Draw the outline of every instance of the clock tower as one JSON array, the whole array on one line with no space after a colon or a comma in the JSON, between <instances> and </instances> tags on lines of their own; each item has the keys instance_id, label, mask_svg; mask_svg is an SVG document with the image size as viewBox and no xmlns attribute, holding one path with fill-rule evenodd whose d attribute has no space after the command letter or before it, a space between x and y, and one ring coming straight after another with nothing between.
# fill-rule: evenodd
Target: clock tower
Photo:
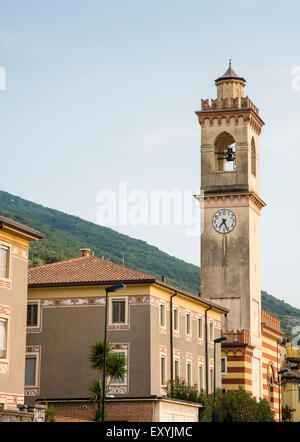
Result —
<instances>
[{"instance_id":1,"label":"clock tower","mask_svg":"<svg viewBox=\"0 0 300 442\"><path fill-rule=\"evenodd\" d=\"M233 341L247 346L248 356L251 356L251 369L252 375L250 391L258 398L262 392L261 304L260 265L260 211L265 205L259 195L259 136L264 124L257 108L244 92L246 80L235 73L230 64L224 75L216 79L217 99L202 100L201 111L196 112L201 128L201 186L204 215L201 239L201 296L222 305L230 310L222 325L223 333L232 336Z\"/></svg>"}]
</instances>

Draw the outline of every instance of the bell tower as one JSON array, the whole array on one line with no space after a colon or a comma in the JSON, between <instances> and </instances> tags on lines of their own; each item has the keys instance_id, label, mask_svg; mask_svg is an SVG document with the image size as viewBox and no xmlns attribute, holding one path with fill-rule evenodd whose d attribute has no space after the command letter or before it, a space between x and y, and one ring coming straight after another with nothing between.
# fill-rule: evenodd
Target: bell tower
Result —
<instances>
[{"instance_id":1,"label":"bell tower","mask_svg":"<svg viewBox=\"0 0 300 442\"><path fill-rule=\"evenodd\" d=\"M217 99L201 100L201 111L195 111L201 127L201 187L204 209L204 223L201 238L201 295L231 310L222 324L223 333L232 333L234 337L239 333L247 340L259 361L257 366L261 366L261 296L260 273L260 210L266 205L259 196L259 137L264 123L259 115L259 111L249 98L244 96L246 81L243 77L238 76L232 68L230 62L227 71L215 81L217 89ZM260 390L259 380L255 389Z\"/></svg>"}]
</instances>

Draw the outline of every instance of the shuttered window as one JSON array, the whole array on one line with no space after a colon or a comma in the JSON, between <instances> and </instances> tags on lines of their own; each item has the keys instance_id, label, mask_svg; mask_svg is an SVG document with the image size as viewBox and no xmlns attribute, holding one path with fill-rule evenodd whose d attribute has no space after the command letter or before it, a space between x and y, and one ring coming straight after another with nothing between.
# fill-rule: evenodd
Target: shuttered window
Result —
<instances>
[{"instance_id":1,"label":"shuttered window","mask_svg":"<svg viewBox=\"0 0 300 442\"><path fill-rule=\"evenodd\" d=\"M0 277L4 278L8 278L8 273L9 253L9 248L5 246L1 245L0 248Z\"/></svg>"},{"instance_id":2,"label":"shuttered window","mask_svg":"<svg viewBox=\"0 0 300 442\"><path fill-rule=\"evenodd\" d=\"M166 303L162 302L160 304L160 325L161 327L165 327L166 323L165 322L165 304Z\"/></svg>"},{"instance_id":3,"label":"shuttered window","mask_svg":"<svg viewBox=\"0 0 300 442\"><path fill-rule=\"evenodd\" d=\"M37 326L38 320L38 304L36 303L29 303L27 306L27 326Z\"/></svg>"},{"instance_id":4,"label":"shuttered window","mask_svg":"<svg viewBox=\"0 0 300 442\"><path fill-rule=\"evenodd\" d=\"M199 370L199 390L203 389L204 388L203 381L203 366L201 363L198 368Z\"/></svg>"},{"instance_id":5,"label":"shuttered window","mask_svg":"<svg viewBox=\"0 0 300 442\"><path fill-rule=\"evenodd\" d=\"M192 380L192 366L190 361L188 361L186 365L187 373L187 382L188 386L191 386Z\"/></svg>"},{"instance_id":6,"label":"shuttered window","mask_svg":"<svg viewBox=\"0 0 300 442\"><path fill-rule=\"evenodd\" d=\"M177 359L175 359L174 364L175 378L179 377L179 360Z\"/></svg>"},{"instance_id":7,"label":"shuttered window","mask_svg":"<svg viewBox=\"0 0 300 442\"><path fill-rule=\"evenodd\" d=\"M0 358L6 359L7 355L7 320L2 318L0 318Z\"/></svg>"},{"instance_id":8,"label":"shuttered window","mask_svg":"<svg viewBox=\"0 0 300 442\"><path fill-rule=\"evenodd\" d=\"M120 300L120 299L116 300L112 300L112 322L115 323L124 323L125 321L125 299Z\"/></svg>"},{"instance_id":9,"label":"shuttered window","mask_svg":"<svg viewBox=\"0 0 300 442\"><path fill-rule=\"evenodd\" d=\"M166 360L165 355L161 355L161 384L163 387L166 383Z\"/></svg>"},{"instance_id":10,"label":"shuttered window","mask_svg":"<svg viewBox=\"0 0 300 442\"><path fill-rule=\"evenodd\" d=\"M173 316L173 327L175 331L179 331L178 309L178 307L174 307Z\"/></svg>"},{"instance_id":11,"label":"shuttered window","mask_svg":"<svg viewBox=\"0 0 300 442\"><path fill-rule=\"evenodd\" d=\"M191 335L191 319L190 312L186 312L186 333L187 335Z\"/></svg>"},{"instance_id":12,"label":"shuttered window","mask_svg":"<svg viewBox=\"0 0 300 442\"><path fill-rule=\"evenodd\" d=\"M35 386L36 382L36 356L26 356L25 373L25 385L28 386Z\"/></svg>"},{"instance_id":13,"label":"shuttered window","mask_svg":"<svg viewBox=\"0 0 300 442\"><path fill-rule=\"evenodd\" d=\"M201 339L203 338L203 326L202 317L200 316L198 316L198 338Z\"/></svg>"}]
</instances>

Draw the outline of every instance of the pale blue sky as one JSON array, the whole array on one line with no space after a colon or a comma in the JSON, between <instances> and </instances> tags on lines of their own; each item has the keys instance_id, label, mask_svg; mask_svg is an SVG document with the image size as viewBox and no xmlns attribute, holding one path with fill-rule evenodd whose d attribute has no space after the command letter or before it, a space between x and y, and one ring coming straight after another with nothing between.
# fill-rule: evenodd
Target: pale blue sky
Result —
<instances>
[{"instance_id":1,"label":"pale blue sky","mask_svg":"<svg viewBox=\"0 0 300 442\"><path fill-rule=\"evenodd\" d=\"M200 180L200 130L194 111L200 108L201 98L215 97L214 79L223 74L230 58L237 73L247 79L246 93L259 108L266 125L262 133L260 147L261 169L261 196L268 204L262 215L262 288L300 308L300 284L298 276L299 249L298 228L299 210L300 92L292 89L292 68L300 65L299 2L230 0L225 2L150 0L98 0L0 1L0 65L6 68L8 90L0 92L0 146L3 159L0 178L0 189L59 210L96 222L97 192L105 188L117 190L119 181L127 181L129 189L190 189L197 194ZM119 227L118 231L143 239L180 258L199 264L199 241L185 236L183 227Z\"/></svg>"}]
</instances>

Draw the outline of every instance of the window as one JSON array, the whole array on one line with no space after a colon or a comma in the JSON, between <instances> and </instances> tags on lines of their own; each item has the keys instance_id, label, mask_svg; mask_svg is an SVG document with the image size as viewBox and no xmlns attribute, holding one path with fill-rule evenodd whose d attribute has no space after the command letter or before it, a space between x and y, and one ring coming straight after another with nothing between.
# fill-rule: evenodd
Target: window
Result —
<instances>
[{"instance_id":1,"label":"window","mask_svg":"<svg viewBox=\"0 0 300 442\"><path fill-rule=\"evenodd\" d=\"M198 377L199 375L198 383L199 391L204 388L203 375L203 364L199 364L198 367Z\"/></svg>"},{"instance_id":2,"label":"window","mask_svg":"<svg viewBox=\"0 0 300 442\"><path fill-rule=\"evenodd\" d=\"M119 378L114 378L111 383L113 385L126 384L126 379L127 367L127 363L126 352L122 351L114 351L113 349L113 352L117 354L120 358L124 358L126 362L126 366L125 367L126 373L124 373L124 375Z\"/></svg>"},{"instance_id":3,"label":"window","mask_svg":"<svg viewBox=\"0 0 300 442\"><path fill-rule=\"evenodd\" d=\"M187 335L191 335L191 315L189 311L187 311L186 314L186 333Z\"/></svg>"},{"instance_id":4,"label":"window","mask_svg":"<svg viewBox=\"0 0 300 442\"><path fill-rule=\"evenodd\" d=\"M9 247L3 246L5 245L0 245L0 277L8 279L9 277Z\"/></svg>"},{"instance_id":5,"label":"window","mask_svg":"<svg viewBox=\"0 0 300 442\"><path fill-rule=\"evenodd\" d=\"M162 354L161 355L160 361L161 365L160 369L161 375L161 386L165 386L166 384L166 356Z\"/></svg>"},{"instance_id":6,"label":"window","mask_svg":"<svg viewBox=\"0 0 300 442\"><path fill-rule=\"evenodd\" d=\"M198 318L198 337L199 339L203 339L203 323L202 316L199 315Z\"/></svg>"},{"instance_id":7,"label":"window","mask_svg":"<svg viewBox=\"0 0 300 442\"><path fill-rule=\"evenodd\" d=\"M174 362L174 377L176 378L180 376L179 369L179 359L175 359Z\"/></svg>"},{"instance_id":8,"label":"window","mask_svg":"<svg viewBox=\"0 0 300 442\"><path fill-rule=\"evenodd\" d=\"M160 304L160 325L161 327L165 327L166 325L165 308L165 303L161 301Z\"/></svg>"},{"instance_id":9,"label":"window","mask_svg":"<svg viewBox=\"0 0 300 442\"><path fill-rule=\"evenodd\" d=\"M7 358L7 319L1 318L0 319L0 358L5 359Z\"/></svg>"},{"instance_id":10,"label":"window","mask_svg":"<svg viewBox=\"0 0 300 442\"><path fill-rule=\"evenodd\" d=\"M214 330L213 321L210 321L209 326L209 341L212 342L213 342L214 338Z\"/></svg>"},{"instance_id":11,"label":"window","mask_svg":"<svg viewBox=\"0 0 300 442\"><path fill-rule=\"evenodd\" d=\"M38 303L36 302L34 303L28 303L27 308L27 326L30 327L38 326Z\"/></svg>"},{"instance_id":12,"label":"window","mask_svg":"<svg viewBox=\"0 0 300 442\"><path fill-rule=\"evenodd\" d=\"M214 391L214 368L212 367L210 367L210 390L212 394Z\"/></svg>"},{"instance_id":13,"label":"window","mask_svg":"<svg viewBox=\"0 0 300 442\"><path fill-rule=\"evenodd\" d=\"M227 357L221 357L221 373L222 375L226 375L227 373Z\"/></svg>"},{"instance_id":14,"label":"window","mask_svg":"<svg viewBox=\"0 0 300 442\"><path fill-rule=\"evenodd\" d=\"M179 331L179 324L178 307L176 306L174 306L173 315L173 325L174 331Z\"/></svg>"},{"instance_id":15,"label":"window","mask_svg":"<svg viewBox=\"0 0 300 442\"><path fill-rule=\"evenodd\" d=\"M191 361L187 361L186 366L186 378L188 386L191 386L192 382L192 365Z\"/></svg>"},{"instance_id":16,"label":"window","mask_svg":"<svg viewBox=\"0 0 300 442\"><path fill-rule=\"evenodd\" d=\"M36 355L27 355L26 357L25 370L25 386L35 386L36 384L36 365L37 359Z\"/></svg>"},{"instance_id":17,"label":"window","mask_svg":"<svg viewBox=\"0 0 300 442\"><path fill-rule=\"evenodd\" d=\"M126 304L125 299L112 299L111 306L112 304L112 323L125 323L125 310Z\"/></svg>"}]
</instances>

